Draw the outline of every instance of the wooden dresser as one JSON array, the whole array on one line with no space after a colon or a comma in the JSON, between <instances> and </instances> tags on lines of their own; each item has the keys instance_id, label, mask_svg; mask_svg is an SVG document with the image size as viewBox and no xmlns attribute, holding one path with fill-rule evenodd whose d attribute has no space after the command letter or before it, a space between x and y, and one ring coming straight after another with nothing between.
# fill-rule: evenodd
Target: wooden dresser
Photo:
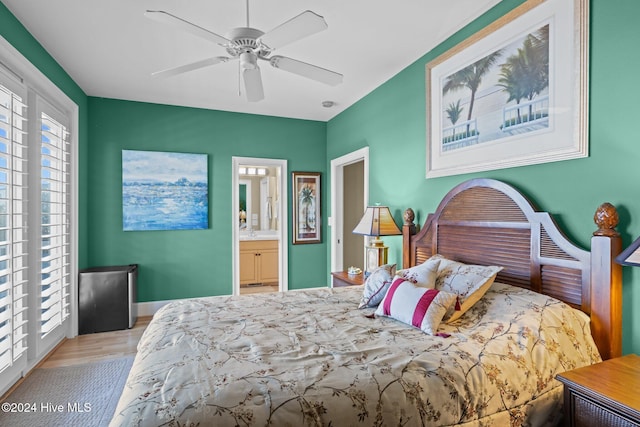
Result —
<instances>
[{"instance_id":1,"label":"wooden dresser","mask_svg":"<svg viewBox=\"0 0 640 427\"><path fill-rule=\"evenodd\" d=\"M640 356L632 354L626 356L610 359L600 363L566 372L558 375L557 379L564 384L564 396L565 426L591 426L605 427L609 426L622 427L640 426Z\"/></svg>"}]
</instances>

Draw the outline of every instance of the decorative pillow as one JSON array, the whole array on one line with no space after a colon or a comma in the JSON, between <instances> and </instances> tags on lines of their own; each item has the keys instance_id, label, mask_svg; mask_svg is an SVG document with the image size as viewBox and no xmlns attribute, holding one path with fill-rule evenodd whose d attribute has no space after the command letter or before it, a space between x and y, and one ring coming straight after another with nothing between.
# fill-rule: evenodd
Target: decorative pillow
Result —
<instances>
[{"instance_id":1,"label":"decorative pillow","mask_svg":"<svg viewBox=\"0 0 640 427\"><path fill-rule=\"evenodd\" d=\"M367 307L376 307L384 297L393 280L396 269L396 264L385 264L374 269L365 281L363 294L358 308L361 309Z\"/></svg>"},{"instance_id":2,"label":"decorative pillow","mask_svg":"<svg viewBox=\"0 0 640 427\"><path fill-rule=\"evenodd\" d=\"M449 310L445 317L447 323L455 321L460 317L478 301L487 291L491 286L497 274L504 267L494 266L470 265L450 260L440 255L435 255L429 259L436 259L440 260L437 278L435 288L437 289L455 294L459 297L454 308Z\"/></svg>"},{"instance_id":3,"label":"decorative pillow","mask_svg":"<svg viewBox=\"0 0 640 427\"><path fill-rule=\"evenodd\" d=\"M396 276L385 296L374 314L389 317L418 328L429 335L435 335L438 327L449 307L453 306L457 295L431 288L417 286Z\"/></svg>"},{"instance_id":4,"label":"decorative pillow","mask_svg":"<svg viewBox=\"0 0 640 427\"><path fill-rule=\"evenodd\" d=\"M429 288L434 288L436 279L437 279L439 269L440 259L432 257L426 261L419 265L409 268L396 271L396 276L412 283L417 286Z\"/></svg>"}]
</instances>

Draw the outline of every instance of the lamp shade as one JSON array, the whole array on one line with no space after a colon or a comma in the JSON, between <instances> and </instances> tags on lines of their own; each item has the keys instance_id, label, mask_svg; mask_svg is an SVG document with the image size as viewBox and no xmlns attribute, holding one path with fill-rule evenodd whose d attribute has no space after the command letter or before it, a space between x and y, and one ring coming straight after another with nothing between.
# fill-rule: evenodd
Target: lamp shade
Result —
<instances>
[{"instance_id":1,"label":"lamp shade","mask_svg":"<svg viewBox=\"0 0 640 427\"><path fill-rule=\"evenodd\" d=\"M381 236L398 235L402 234L395 222L388 207L386 206L369 206L366 209L362 218L353 231L353 233L371 236Z\"/></svg>"},{"instance_id":2,"label":"lamp shade","mask_svg":"<svg viewBox=\"0 0 640 427\"><path fill-rule=\"evenodd\" d=\"M640 238L637 238L632 244L616 257L615 261L619 264L627 266L640 266Z\"/></svg>"}]
</instances>

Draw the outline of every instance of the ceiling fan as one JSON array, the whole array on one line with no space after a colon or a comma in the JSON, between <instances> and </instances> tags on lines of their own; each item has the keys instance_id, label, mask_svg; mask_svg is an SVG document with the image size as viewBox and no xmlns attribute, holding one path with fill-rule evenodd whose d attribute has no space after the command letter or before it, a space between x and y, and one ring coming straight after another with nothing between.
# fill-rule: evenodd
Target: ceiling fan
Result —
<instances>
[{"instance_id":1,"label":"ceiling fan","mask_svg":"<svg viewBox=\"0 0 640 427\"><path fill-rule=\"evenodd\" d=\"M229 56L217 56L153 73L153 77L167 77L238 59L247 98L249 102L256 102L265 98L258 60L266 61L273 67L333 86L342 82L342 74L284 56L272 55L273 51L308 36L327 29L328 25L322 16L308 10L292 18L266 33L249 26L249 0L246 0L246 27L233 28L224 36L219 35L167 12L159 10L146 10L145 17L161 23L170 25L215 43L225 48Z\"/></svg>"}]
</instances>

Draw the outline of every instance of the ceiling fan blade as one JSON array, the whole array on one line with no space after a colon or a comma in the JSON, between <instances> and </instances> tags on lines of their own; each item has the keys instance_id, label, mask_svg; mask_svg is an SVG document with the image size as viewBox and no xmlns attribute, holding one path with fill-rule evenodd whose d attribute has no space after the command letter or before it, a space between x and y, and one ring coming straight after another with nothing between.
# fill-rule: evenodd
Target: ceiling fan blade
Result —
<instances>
[{"instance_id":1,"label":"ceiling fan blade","mask_svg":"<svg viewBox=\"0 0 640 427\"><path fill-rule=\"evenodd\" d=\"M249 102L255 102L260 101L264 98L264 94L260 70L257 66L252 69L243 69L243 77L246 95Z\"/></svg>"},{"instance_id":2,"label":"ceiling fan blade","mask_svg":"<svg viewBox=\"0 0 640 427\"><path fill-rule=\"evenodd\" d=\"M191 71L209 66L228 61L230 59L226 57L218 56L220 57L214 57L187 64L173 68L168 69L152 73L152 77L160 78L164 78L174 76L183 73Z\"/></svg>"},{"instance_id":3,"label":"ceiling fan blade","mask_svg":"<svg viewBox=\"0 0 640 427\"><path fill-rule=\"evenodd\" d=\"M226 47L232 42L226 38L180 18L164 11L159 11L147 10L144 14L145 17L160 23L167 24L188 32L205 39Z\"/></svg>"},{"instance_id":4,"label":"ceiling fan blade","mask_svg":"<svg viewBox=\"0 0 640 427\"><path fill-rule=\"evenodd\" d=\"M329 27L323 17L308 10L283 23L260 37L260 42L272 50L279 48L285 45L324 30Z\"/></svg>"},{"instance_id":5,"label":"ceiling fan blade","mask_svg":"<svg viewBox=\"0 0 640 427\"><path fill-rule=\"evenodd\" d=\"M339 73L335 72L313 65L286 57L276 55L270 58L270 64L275 68L281 69L301 76L327 84L333 86L342 83L343 75Z\"/></svg>"}]
</instances>

